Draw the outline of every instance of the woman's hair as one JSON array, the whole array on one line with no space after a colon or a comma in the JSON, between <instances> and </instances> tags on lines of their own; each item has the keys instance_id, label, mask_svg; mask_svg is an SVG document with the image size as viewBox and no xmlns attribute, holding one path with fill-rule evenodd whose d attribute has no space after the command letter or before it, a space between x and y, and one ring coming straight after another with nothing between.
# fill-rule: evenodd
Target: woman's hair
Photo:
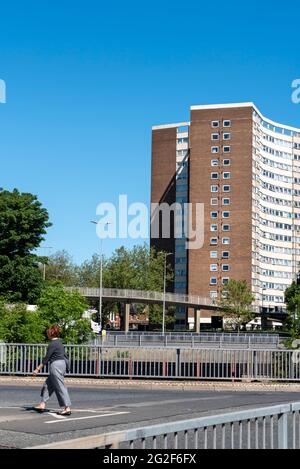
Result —
<instances>
[{"instance_id":1,"label":"woman's hair","mask_svg":"<svg viewBox=\"0 0 300 469\"><path fill-rule=\"evenodd\" d=\"M58 338L60 334L60 330L59 326L55 325L51 326L47 329L47 335L50 339L57 338Z\"/></svg>"}]
</instances>

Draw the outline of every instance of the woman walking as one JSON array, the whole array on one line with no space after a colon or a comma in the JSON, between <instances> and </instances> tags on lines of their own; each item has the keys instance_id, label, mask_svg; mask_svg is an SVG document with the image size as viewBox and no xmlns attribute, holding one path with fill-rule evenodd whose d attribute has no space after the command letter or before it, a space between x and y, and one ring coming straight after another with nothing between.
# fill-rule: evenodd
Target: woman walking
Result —
<instances>
[{"instance_id":1,"label":"woman walking","mask_svg":"<svg viewBox=\"0 0 300 469\"><path fill-rule=\"evenodd\" d=\"M41 403L33 409L41 413L45 410L46 403L53 393L54 391L60 406L62 409L58 414L63 416L67 416L71 415L71 408L70 410L71 403L67 389L64 383L64 377L67 367L66 357L64 347L62 343L59 339L60 329L58 326L54 325L47 330L47 336L50 341L46 355L42 362L34 371L35 376L40 372L43 367L50 363L50 374L43 386L41 392Z\"/></svg>"}]
</instances>

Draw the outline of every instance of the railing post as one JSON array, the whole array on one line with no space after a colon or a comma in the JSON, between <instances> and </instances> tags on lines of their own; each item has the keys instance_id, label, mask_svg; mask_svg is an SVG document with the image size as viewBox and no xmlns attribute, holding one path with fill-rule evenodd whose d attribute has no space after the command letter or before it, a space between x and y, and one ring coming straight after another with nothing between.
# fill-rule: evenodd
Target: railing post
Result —
<instances>
[{"instance_id":1,"label":"railing post","mask_svg":"<svg viewBox=\"0 0 300 469\"><path fill-rule=\"evenodd\" d=\"M176 372L176 377L180 377L181 375L181 365L180 354L181 350L180 349L176 349L176 369L175 374Z\"/></svg>"},{"instance_id":2,"label":"railing post","mask_svg":"<svg viewBox=\"0 0 300 469\"><path fill-rule=\"evenodd\" d=\"M288 449L288 421L286 412L278 415L278 449Z\"/></svg>"}]
</instances>

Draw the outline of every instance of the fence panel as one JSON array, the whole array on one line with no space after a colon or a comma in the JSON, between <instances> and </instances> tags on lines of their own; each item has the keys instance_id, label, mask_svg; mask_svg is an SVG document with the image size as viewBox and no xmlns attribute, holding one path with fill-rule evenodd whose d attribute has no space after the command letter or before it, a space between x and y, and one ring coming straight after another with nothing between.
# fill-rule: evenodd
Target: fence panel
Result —
<instances>
[{"instance_id":1,"label":"fence panel","mask_svg":"<svg viewBox=\"0 0 300 469\"><path fill-rule=\"evenodd\" d=\"M70 376L97 377L178 379L209 380L244 380L300 382L300 377L299 351L266 349L247 349L175 347L153 347L127 346L119 347L84 345L66 345L66 351L70 359ZM46 345L32 344L0 344L0 374L7 375L22 375L31 374L36 367L41 363L46 351ZM46 366L41 374L47 374L49 370Z\"/></svg>"}]
</instances>

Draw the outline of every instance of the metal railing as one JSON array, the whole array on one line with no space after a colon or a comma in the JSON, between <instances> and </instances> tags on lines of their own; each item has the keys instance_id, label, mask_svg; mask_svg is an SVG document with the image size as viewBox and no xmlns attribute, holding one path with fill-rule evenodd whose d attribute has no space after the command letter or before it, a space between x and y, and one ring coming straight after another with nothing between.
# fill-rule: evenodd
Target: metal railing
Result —
<instances>
[{"instance_id":1,"label":"metal railing","mask_svg":"<svg viewBox=\"0 0 300 469\"><path fill-rule=\"evenodd\" d=\"M103 448L110 449L124 448L135 449L300 449L300 402L246 410L167 423L120 431L106 434L96 435L35 447L34 449L99 449Z\"/></svg>"},{"instance_id":2,"label":"metal railing","mask_svg":"<svg viewBox=\"0 0 300 469\"><path fill-rule=\"evenodd\" d=\"M70 376L116 378L163 379L208 380L226 380L277 381L300 382L300 373L299 352L290 350L254 349L222 349L179 347L121 347L91 346L84 345L78 346L67 345L66 351L70 359ZM7 375L28 375L40 364L46 352L46 345L9 344L0 346L0 374ZM45 368L44 375L49 371Z\"/></svg>"},{"instance_id":3,"label":"metal railing","mask_svg":"<svg viewBox=\"0 0 300 469\"><path fill-rule=\"evenodd\" d=\"M128 301L134 301L138 303L139 301L144 302L162 303L164 299L164 292L147 291L127 289L122 289L102 288L102 298L104 299ZM204 307L214 309L218 309L216 304L210 297L202 297L190 295L170 293L166 293L165 296L166 303L177 305L184 305L188 307ZM99 288L68 287L67 290L72 291L77 290L84 296L88 298L98 298L100 293Z\"/></svg>"},{"instance_id":4,"label":"metal railing","mask_svg":"<svg viewBox=\"0 0 300 469\"><path fill-rule=\"evenodd\" d=\"M114 346L135 345L140 347L153 345L166 346L183 345L193 347L211 345L217 347L222 347L226 345L231 346L235 345L251 347L260 346L267 348L279 347L280 339L278 334L272 334L218 333L165 333L141 332L129 331L131 332L108 331L104 339L101 337L97 338L97 344L107 344Z\"/></svg>"}]
</instances>

